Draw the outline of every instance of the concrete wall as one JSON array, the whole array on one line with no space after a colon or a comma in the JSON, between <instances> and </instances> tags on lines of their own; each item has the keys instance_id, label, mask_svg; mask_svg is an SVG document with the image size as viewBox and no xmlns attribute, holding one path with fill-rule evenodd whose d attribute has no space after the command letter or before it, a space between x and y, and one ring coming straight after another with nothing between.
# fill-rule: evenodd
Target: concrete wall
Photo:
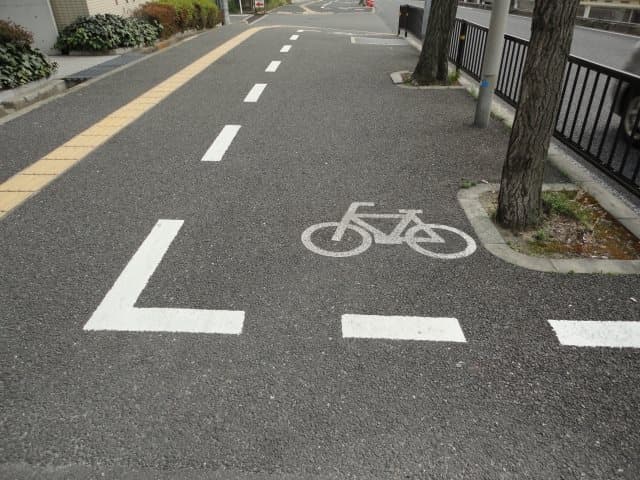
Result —
<instances>
[{"instance_id":1,"label":"concrete wall","mask_svg":"<svg viewBox=\"0 0 640 480\"><path fill-rule=\"evenodd\" d=\"M51 0L51 4L53 9L57 24L60 29L71 23L80 16L109 13L127 16L140 6L149 0Z\"/></svg>"},{"instance_id":2,"label":"concrete wall","mask_svg":"<svg viewBox=\"0 0 640 480\"><path fill-rule=\"evenodd\" d=\"M127 16L131 14L134 10L147 1L148 0L86 0L90 14L92 15L102 13L109 13Z\"/></svg>"},{"instance_id":3,"label":"concrete wall","mask_svg":"<svg viewBox=\"0 0 640 480\"><path fill-rule=\"evenodd\" d=\"M0 18L12 21L24 27L33 33L34 37L34 46L38 48L45 53L51 53L58 34L54 17L51 7L48 0L0 0Z\"/></svg>"},{"instance_id":4,"label":"concrete wall","mask_svg":"<svg viewBox=\"0 0 640 480\"><path fill-rule=\"evenodd\" d=\"M51 6L59 29L63 28L71 23L80 16L89 14L89 11L87 7L86 0L51 0Z\"/></svg>"}]
</instances>

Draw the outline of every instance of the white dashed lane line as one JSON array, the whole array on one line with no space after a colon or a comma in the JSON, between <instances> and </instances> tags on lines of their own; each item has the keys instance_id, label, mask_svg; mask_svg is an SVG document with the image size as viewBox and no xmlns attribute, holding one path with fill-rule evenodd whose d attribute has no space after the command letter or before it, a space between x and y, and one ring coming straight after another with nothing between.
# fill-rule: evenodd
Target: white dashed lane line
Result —
<instances>
[{"instance_id":1,"label":"white dashed lane line","mask_svg":"<svg viewBox=\"0 0 640 480\"><path fill-rule=\"evenodd\" d=\"M289 40L294 41L298 39L299 37L299 35L295 34L293 36L292 34L290 38L289 39Z\"/></svg>"},{"instance_id":2,"label":"white dashed lane line","mask_svg":"<svg viewBox=\"0 0 640 480\"><path fill-rule=\"evenodd\" d=\"M632 321L585 321L563 320L548 320L549 323L555 332L560 343L567 346L594 347L635 348L640 348L640 322Z\"/></svg>"},{"instance_id":3,"label":"white dashed lane line","mask_svg":"<svg viewBox=\"0 0 640 480\"><path fill-rule=\"evenodd\" d=\"M265 70L265 72L267 72L271 73L276 72L279 67L281 63L281 61L271 61Z\"/></svg>"},{"instance_id":4,"label":"white dashed lane line","mask_svg":"<svg viewBox=\"0 0 640 480\"><path fill-rule=\"evenodd\" d=\"M222 130L213 143L203 156L201 161L209 162L213 161L214 162L221 161L224 155L241 127L240 125L226 125Z\"/></svg>"},{"instance_id":5,"label":"white dashed lane line","mask_svg":"<svg viewBox=\"0 0 640 480\"><path fill-rule=\"evenodd\" d=\"M453 318L429 317L368 315L346 314L342 316L342 332L343 338L358 338L404 340L410 340L466 343L466 339L457 319Z\"/></svg>"},{"instance_id":6,"label":"white dashed lane line","mask_svg":"<svg viewBox=\"0 0 640 480\"><path fill-rule=\"evenodd\" d=\"M285 45L280 49L280 53L286 53L290 51L291 47L291 45Z\"/></svg>"},{"instance_id":7,"label":"white dashed lane line","mask_svg":"<svg viewBox=\"0 0 640 480\"><path fill-rule=\"evenodd\" d=\"M245 103L256 103L265 89L267 85L266 83L256 83L252 88L247 95L244 100Z\"/></svg>"}]
</instances>

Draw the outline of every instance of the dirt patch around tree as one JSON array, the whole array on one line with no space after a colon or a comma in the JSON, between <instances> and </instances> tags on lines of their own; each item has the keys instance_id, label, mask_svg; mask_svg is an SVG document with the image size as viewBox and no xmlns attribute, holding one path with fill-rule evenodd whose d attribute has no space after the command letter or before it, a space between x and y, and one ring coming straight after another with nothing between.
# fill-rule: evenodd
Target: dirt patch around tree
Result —
<instances>
[{"instance_id":1,"label":"dirt patch around tree","mask_svg":"<svg viewBox=\"0 0 640 480\"><path fill-rule=\"evenodd\" d=\"M518 233L514 233L495 224L495 213L497 209L498 192L492 191L480 195L480 201L508 245L514 250L527 255L557 259L573 259L578 258L624 260L640 260L640 240L622 225L610 214L600 206L594 198L583 190L543 191L543 218L540 224L535 228Z\"/></svg>"}]
</instances>

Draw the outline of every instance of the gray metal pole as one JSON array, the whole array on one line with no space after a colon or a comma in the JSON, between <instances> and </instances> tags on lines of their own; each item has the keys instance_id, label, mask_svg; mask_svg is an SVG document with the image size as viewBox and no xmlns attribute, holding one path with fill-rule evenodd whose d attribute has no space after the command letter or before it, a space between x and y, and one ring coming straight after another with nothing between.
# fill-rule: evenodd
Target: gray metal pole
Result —
<instances>
[{"instance_id":1,"label":"gray metal pole","mask_svg":"<svg viewBox=\"0 0 640 480\"><path fill-rule=\"evenodd\" d=\"M425 38L426 32L431 8L432 0L425 0L424 3L423 18L421 32L423 40Z\"/></svg>"},{"instance_id":2,"label":"gray metal pole","mask_svg":"<svg viewBox=\"0 0 640 480\"><path fill-rule=\"evenodd\" d=\"M222 4L223 16L224 25L230 25L230 18L229 13L228 0L222 0Z\"/></svg>"},{"instance_id":3,"label":"gray metal pole","mask_svg":"<svg viewBox=\"0 0 640 480\"><path fill-rule=\"evenodd\" d=\"M242 1L243 0L238 0L238 2L241 16L243 14Z\"/></svg>"},{"instance_id":4,"label":"gray metal pole","mask_svg":"<svg viewBox=\"0 0 640 480\"><path fill-rule=\"evenodd\" d=\"M486 43L479 93L474 124L479 127L483 128L488 126L491 109L492 101L500 65L504 42L504 37L506 24L509 8L509 0L494 0L492 8L489 30Z\"/></svg>"}]
</instances>

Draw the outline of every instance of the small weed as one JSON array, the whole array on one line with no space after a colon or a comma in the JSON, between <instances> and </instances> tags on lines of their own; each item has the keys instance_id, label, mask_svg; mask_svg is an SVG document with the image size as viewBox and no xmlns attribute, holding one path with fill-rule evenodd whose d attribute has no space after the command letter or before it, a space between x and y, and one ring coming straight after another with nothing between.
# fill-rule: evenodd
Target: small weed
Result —
<instances>
[{"instance_id":1,"label":"small weed","mask_svg":"<svg viewBox=\"0 0 640 480\"><path fill-rule=\"evenodd\" d=\"M575 219L586 225L588 225L590 214L588 210L581 206L579 202L575 200L576 192L570 191L560 191L558 192L543 192L542 197L543 204L545 208L549 213L553 213Z\"/></svg>"},{"instance_id":2,"label":"small weed","mask_svg":"<svg viewBox=\"0 0 640 480\"><path fill-rule=\"evenodd\" d=\"M450 84L454 84L457 83L460 77L459 71L456 70L455 72L449 73L448 78Z\"/></svg>"},{"instance_id":3,"label":"small weed","mask_svg":"<svg viewBox=\"0 0 640 480\"><path fill-rule=\"evenodd\" d=\"M541 228L535 232L533 236L536 241L541 242L545 242L549 240L549 235L547 231L545 229Z\"/></svg>"},{"instance_id":4,"label":"small weed","mask_svg":"<svg viewBox=\"0 0 640 480\"><path fill-rule=\"evenodd\" d=\"M466 189L471 188L477 185L477 183L471 180L463 179L462 179L460 184L461 188Z\"/></svg>"}]
</instances>

